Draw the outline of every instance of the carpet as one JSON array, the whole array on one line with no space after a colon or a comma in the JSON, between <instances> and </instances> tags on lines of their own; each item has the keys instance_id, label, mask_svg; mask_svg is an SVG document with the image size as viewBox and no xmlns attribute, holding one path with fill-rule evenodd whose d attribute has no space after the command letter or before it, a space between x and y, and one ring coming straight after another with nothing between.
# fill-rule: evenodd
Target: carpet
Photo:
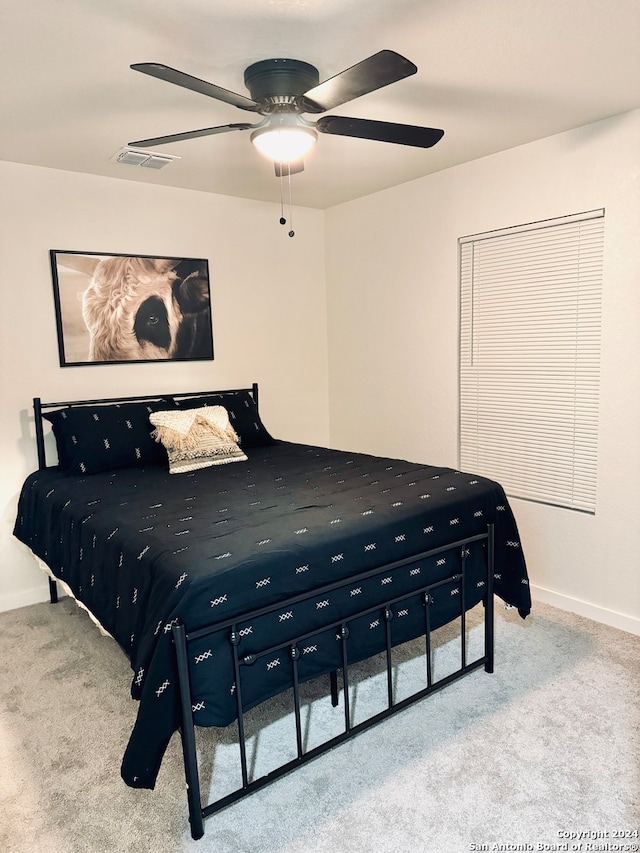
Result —
<instances>
[{"instance_id":1,"label":"carpet","mask_svg":"<svg viewBox=\"0 0 640 853\"><path fill-rule=\"evenodd\" d=\"M102 853L199 851L203 853L461 853L465 851L598 849L587 844L640 843L638 838L621 839L614 834L640 829L640 638L539 603L527 620L497 606L495 674L479 670L205 821L205 837L197 842L190 838L179 736L172 739L154 792L128 789L120 779L119 766L138 707L129 695L131 672L125 656L112 640L101 636L85 614L67 598L57 605L39 604L0 614L0 843L3 853ZM250 770L260 772L285 755L284 734L291 732L291 715L284 695L256 708L248 720ZM228 784L236 754L231 728L198 731L198 742L204 787L217 794ZM307 746L340 722L344 711L320 696L327 684L307 684L302 728ZM351 700L356 719L384 704L386 682L378 659L355 668ZM417 655L421 644L407 644L394 654L394 684L399 696L423 675L424 663ZM459 644L445 627L435 639L434 664L442 674L459 653ZM479 613L468 620L471 655L482 639Z\"/></svg>"}]
</instances>

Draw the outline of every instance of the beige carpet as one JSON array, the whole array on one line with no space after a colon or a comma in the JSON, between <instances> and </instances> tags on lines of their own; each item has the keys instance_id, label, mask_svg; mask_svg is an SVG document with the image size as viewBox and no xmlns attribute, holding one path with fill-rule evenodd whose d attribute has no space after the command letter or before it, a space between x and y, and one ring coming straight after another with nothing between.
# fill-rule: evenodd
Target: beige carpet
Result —
<instances>
[{"instance_id":1,"label":"beige carpet","mask_svg":"<svg viewBox=\"0 0 640 853\"><path fill-rule=\"evenodd\" d=\"M568 833L587 833L613 844L615 832L640 829L640 638L540 604L524 623L514 611L496 610L496 674L478 671L206 821L204 838L196 843L190 839L179 739L172 740L154 793L129 789L120 780L119 765L137 707L129 697L129 664L113 641L102 637L75 605L65 598L56 606L41 604L0 614L0 853L75 853L79 851L158 853L188 850L216 853L462 853L475 850L562 849ZM282 698L260 707L251 722L250 766L259 771L283 753L282 731L291 727ZM203 777L214 791L227 784L231 731L208 730L199 740L216 754L202 759ZM352 698L357 716L380 702L380 668L375 660L358 670ZM310 685L304 731L309 743L343 714L326 700L312 702L317 685ZM410 648L397 654L397 688L401 693L424 669ZM446 668L457 646L443 630L436 647L436 665ZM471 625L470 644L478 644L479 627Z\"/></svg>"}]
</instances>

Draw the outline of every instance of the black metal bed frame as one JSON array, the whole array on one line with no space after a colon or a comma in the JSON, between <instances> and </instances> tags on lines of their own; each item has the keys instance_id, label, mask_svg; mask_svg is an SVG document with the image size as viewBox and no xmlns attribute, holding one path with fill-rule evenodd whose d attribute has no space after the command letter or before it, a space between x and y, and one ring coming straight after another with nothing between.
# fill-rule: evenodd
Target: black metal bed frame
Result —
<instances>
[{"instance_id":1,"label":"black metal bed frame","mask_svg":"<svg viewBox=\"0 0 640 853\"><path fill-rule=\"evenodd\" d=\"M389 717L483 666L488 674L494 670L494 527L489 524L485 533L461 539L440 547L349 577L349 583L359 582L407 565L448 552L459 552L459 570L445 578L423 586L399 597L391 597L378 604L247 656L239 655L240 624L344 587L344 580L248 613L229 621L190 632L180 622L172 627L177 666L180 702L180 728L191 834L194 840L203 837L205 819ZM228 631L235 676L239 756L242 784L232 792L203 806L196 744L195 705L191 690L189 670L189 648L191 643L220 631ZM296 757L256 779L249 778L241 672L260 657L285 652L290 662L296 737ZM326 630L335 630L341 645L342 696L344 724L341 732L308 750L304 749L301 717L302 711L298 662L301 655L300 646ZM365 616L378 617L385 625L385 655L387 694L387 708L356 724L351 720L350 702L349 653L350 623ZM393 645L393 608L418 594L421 598L424 611L424 687L397 701L394 695L392 651ZM460 584L460 665L456 670L436 680L433 675L430 608L434 589L453 582ZM468 661L466 634L465 567L470 544L484 541L486 549L486 580L482 602L484 606L484 652L473 661ZM153 400L166 397L189 398L230 392L213 391L173 394L164 394L58 403L43 403L39 397L33 400L39 468L47 467L42 415L44 410L76 405ZM338 669L329 673L331 702L334 708L339 706ZM49 577L51 603L58 601L56 581ZM236 389L251 392L257 405L259 388L255 382L250 389Z\"/></svg>"}]
</instances>

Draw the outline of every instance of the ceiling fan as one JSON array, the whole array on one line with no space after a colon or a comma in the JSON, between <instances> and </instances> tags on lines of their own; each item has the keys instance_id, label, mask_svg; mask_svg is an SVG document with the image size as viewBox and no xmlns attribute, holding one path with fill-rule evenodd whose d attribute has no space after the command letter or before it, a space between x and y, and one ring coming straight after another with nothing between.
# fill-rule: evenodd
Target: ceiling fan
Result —
<instances>
[{"instance_id":1,"label":"ceiling fan","mask_svg":"<svg viewBox=\"0 0 640 853\"><path fill-rule=\"evenodd\" d=\"M304 170L303 157L310 151L317 140L317 132L424 148L434 146L443 137L443 130L389 122L341 116L324 116L315 121L304 118L302 114L319 114L416 73L418 68L403 56L391 50L382 50L321 83L318 70L307 62L291 59L269 59L257 62L246 68L243 79L251 97L238 94L159 63L142 63L130 65L132 69L262 116L261 120L254 124L241 122L130 142L129 146L144 148L233 131L251 130L251 141L264 154L274 161L276 174L281 177L285 166L289 174Z\"/></svg>"}]
</instances>

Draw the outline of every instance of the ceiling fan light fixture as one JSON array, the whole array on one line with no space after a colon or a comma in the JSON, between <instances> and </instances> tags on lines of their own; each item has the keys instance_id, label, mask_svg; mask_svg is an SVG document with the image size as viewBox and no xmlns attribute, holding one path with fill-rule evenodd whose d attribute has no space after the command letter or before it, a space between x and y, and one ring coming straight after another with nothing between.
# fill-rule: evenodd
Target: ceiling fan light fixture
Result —
<instances>
[{"instance_id":1,"label":"ceiling fan light fixture","mask_svg":"<svg viewBox=\"0 0 640 853\"><path fill-rule=\"evenodd\" d=\"M268 125L253 131L250 138L258 151L275 162L284 163L294 162L303 159L313 147L317 140L317 134L313 128L298 124L279 124L275 125Z\"/></svg>"}]
</instances>

